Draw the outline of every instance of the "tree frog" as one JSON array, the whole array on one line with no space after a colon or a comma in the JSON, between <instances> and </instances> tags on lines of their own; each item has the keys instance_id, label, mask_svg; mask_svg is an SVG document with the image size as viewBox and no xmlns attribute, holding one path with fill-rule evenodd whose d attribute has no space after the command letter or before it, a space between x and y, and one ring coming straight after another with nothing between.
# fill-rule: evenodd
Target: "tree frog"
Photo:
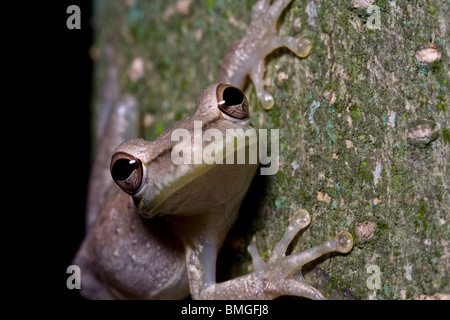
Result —
<instances>
[{"instance_id":1,"label":"tree frog","mask_svg":"<svg viewBox=\"0 0 450 320\"><path fill-rule=\"evenodd\" d=\"M285 46L301 57L307 56L311 48L309 41L303 38L280 37L276 32L276 22L290 0L258 0L253 7L251 24L243 38L233 44L223 60L218 83L209 85L198 97L194 114L178 122L151 141L135 139L136 133L133 124L136 118L137 104L133 98L125 97L109 110L109 119L99 144L91 175L87 215L87 234L74 260L81 270L81 294L89 299L181 299L190 296L194 299L271 299L283 295L301 296L313 299L324 299L323 295L307 283L297 271L306 263L332 251L345 253L351 250L354 241L349 233L341 232L329 241L300 253L284 256L287 247L295 235L310 223L310 215L305 209L294 212L284 236L274 248L269 259L265 261L260 257L254 241L248 246L255 270L246 275L220 283L216 282L215 275L217 254L229 230L235 221L242 201L258 167L258 163L217 163L207 164L204 159L196 162L174 161L174 156L183 155L183 159L194 159L200 149L210 146L209 139L195 140L210 128L217 134L225 134L227 130L251 129L248 101L241 90L248 74L255 85L260 102L267 110L273 106L273 98L263 89L264 57L278 47ZM229 153L227 143L216 143L212 153L217 161L230 154L235 158L239 150L249 150L257 142L246 138ZM180 132L190 137L180 149Z\"/></svg>"}]
</instances>

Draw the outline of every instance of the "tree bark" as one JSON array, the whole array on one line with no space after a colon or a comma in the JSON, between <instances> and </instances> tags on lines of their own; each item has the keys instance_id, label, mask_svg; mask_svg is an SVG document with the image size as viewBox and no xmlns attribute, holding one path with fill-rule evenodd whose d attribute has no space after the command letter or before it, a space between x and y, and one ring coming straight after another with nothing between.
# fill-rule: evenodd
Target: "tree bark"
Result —
<instances>
[{"instance_id":1,"label":"tree bark","mask_svg":"<svg viewBox=\"0 0 450 320\"><path fill-rule=\"evenodd\" d=\"M279 34L307 37L314 45L308 58L299 59L287 50L277 50L267 60L266 85L276 102L272 110L266 111L259 107L252 84L247 86L252 122L257 128L280 129L280 169L275 176L257 177L241 209L240 218L230 233L219 258L218 278L222 280L249 272L251 261L245 247L255 233L259 250L265 256L281 237L293 210L302 207L311 213L312 223L291 245L291 254L321 243L345 229L354 235L355 245L350 254L330 254L303 268L306 278L328 298L405 299L450 292L449 222L450 218L449 182L449 149L450 135L448 110L449 46L449 1L397 0L359 1L295 0L286 10L280 22ZM243 35L250 20L252 1L189 1L183 0L147 1L117 1L96 1L95 16L96 41L91 51L96 63L94 108L98 111L102 105L128 94L136 98L141 109L141 128L145 139L153 139L163 130L193 111L197 95L217 77L222 57L231 43Z\"/></svg>"}]
</instances>

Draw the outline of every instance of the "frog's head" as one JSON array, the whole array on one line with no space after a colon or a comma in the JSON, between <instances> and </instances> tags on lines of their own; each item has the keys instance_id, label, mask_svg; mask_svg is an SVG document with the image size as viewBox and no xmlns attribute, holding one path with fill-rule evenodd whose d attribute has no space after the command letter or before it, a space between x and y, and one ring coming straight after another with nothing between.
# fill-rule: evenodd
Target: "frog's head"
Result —
<instances>
[{"instance_id":1,"label":"frog's head","mask_svg":"<svg viewBox=\"0 0 450 320\"><path fill-rule=\"evenodd\" d=\"M227 129L245 129L250 128L248 102L243 92L237 88L224 84L214 84L207 87L198 97L194 115L181 120L165 131L152 141L137 139L126 141L117 147L111 159L110 171L114 181L122 190L132 196L137 207L144 217L151 217L157 214L193 214L201 210L207 203L217 205L229 199L235 192L213 192L219 187L235 188L240 192L241 188L234 186L243 182L237 177L232 183L228 183L231 174L237 172L247 180L246 171L254 173L256 166L241 166L238 171L231 165L218 165L226 156L224 140L216 138L221 135L225 138ZM206 161L204 151L208 151L214 156ZM213 135L205 139L208 133Z\"/></svg>"}]
</instances>

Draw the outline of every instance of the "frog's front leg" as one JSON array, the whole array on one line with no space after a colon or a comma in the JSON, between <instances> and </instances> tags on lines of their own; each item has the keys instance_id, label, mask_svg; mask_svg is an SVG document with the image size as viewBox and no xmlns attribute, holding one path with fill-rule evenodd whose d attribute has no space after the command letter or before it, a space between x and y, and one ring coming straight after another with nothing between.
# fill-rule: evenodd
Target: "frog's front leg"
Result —
<instances>
[{"instance_id":1,"label":"frog's front leg","mask_svg":"<svg viewBox=\"0 0 450 320\"><path fill-rule=\"evenodd\" d=\"M349 252L353 246L352 236L347 232L341 232L332 239L320 245L290 256L285 256L285 252L289 244L296 234L310 223L310 217L308 212L304 210L299 210L291 221L283 237L275 247L271 256L267 262L263 261L259 255L254 242L250 243L249 250L252 257L255 271L247 275L220 283L215 283L215 262L217 257L216 246L211 246L211 242L197 243L190 242L187 247L187 263L191 294L194 299L273 299L282 295L300 296L312 299L324 299L323 295L316 289L306 283L302 276L296 273L303 265L318 258L323 255L334 251L345 253ZM203 239L209 239L208 235Z\"/></svg>"},{"instance_id":2,"label":"frog's front leg","mask_svg":"<svg viewBox=\"0 0 450 320\"><path fill-rule=\"evenodd\" d=\"M277 0L270 6L270 0L260 0L253 6L251 23L244 37L234 43L229 49L224 58L218 80L223 83L228 83L239 88L243 89L247 75L248 75L254 84L258 99L263 107L267 110L271 109L274 104L274 100L272 96L264 90L264 82L263 78L265 70L264 61L265 57L274 50L281 47L286 47L300 57L306 57L309 53L311 49L310 41L302 37L296 38L285 36L280 36L277 34L276 25L279 18L283 11L292 0Z\"/></svg>"}]
</instances>

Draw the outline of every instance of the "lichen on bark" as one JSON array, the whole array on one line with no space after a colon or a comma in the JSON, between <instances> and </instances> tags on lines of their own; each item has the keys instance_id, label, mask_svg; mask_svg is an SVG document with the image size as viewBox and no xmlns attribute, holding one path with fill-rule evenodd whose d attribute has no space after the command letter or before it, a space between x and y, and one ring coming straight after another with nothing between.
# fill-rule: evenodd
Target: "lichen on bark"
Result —
<instances>
[{"instance_id":1,"label":"lichen on bark","mask_svg":"<svg viewBox=\"0 0 450 320\"><path fill-rule=\"evenodd\" d=\"M244 204L236 225L230 233L219 259L219 280L249 272L250 258L245 249L252 235L256 234L259 251L266 256L281 237L292 210L304 207L312 216L312 223L294 242L289 252L297 252L322 242L343 230L351 231L355 239L355 248L348 254L331 254L307 266L305 276L329 298L394 299L415 298L422 294L450 293L449 221L450 217L449 182L449 142L448 91L450 40L448 27L449 3L445 1L397 0L362 1L296 0L286 10L280 22L280 34L303 36L311 40L313 48L309 57L300 60L286 50L277 50L267 60L266 84L277 103L271 111L260 109L251 83L246 89L250 104L252 121L257 128L278 128L280 135L280 169L276 176L257 177ZM142 110L140 123L145 138L153 139L164 129L193 111L197 94L216 79L225 49L243 34L250 20L252 1L219 0L215 1L117 1L96 1L95 14L97 59L96 76L97 88L102 88L112 67L116 68L117 95L131 94L136 97ZM416 56L417 50L434 47L441 54L437 60L421 63ZM372 237L359 237L359 226L376 224ZM94 108L100 106L105 97L99 92L94 99ZM370 266L379 267L380 275L367 271ZM107 48L113 48L113 59L107 60ZM369 13L363 3L372 3L374 10ZM380 24L372 17L379 12Z\"/></svg>"}]
</instances>

